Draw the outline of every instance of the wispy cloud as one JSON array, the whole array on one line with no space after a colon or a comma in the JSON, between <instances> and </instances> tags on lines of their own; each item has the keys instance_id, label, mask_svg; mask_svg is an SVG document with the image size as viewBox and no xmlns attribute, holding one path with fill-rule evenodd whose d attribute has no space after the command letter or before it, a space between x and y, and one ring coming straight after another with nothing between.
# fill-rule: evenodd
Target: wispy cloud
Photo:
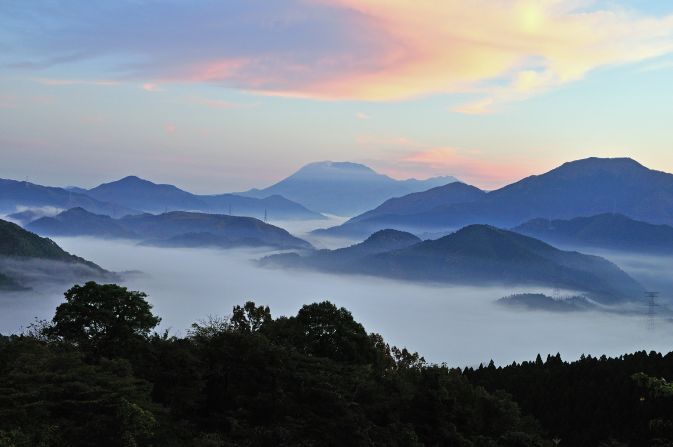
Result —
<instances>
[{"instance_id":1,"label":"wispy cloud","mask_svg":"<svg viewBox=\"0 0 673 447\"><path fill-rule=\"evenodd\" d=\"M56 86L88 85L107 86L113 86L121 84L120 80L102 79L81 79L59 78L35 78L34 81L39 83L43 85Z\"/></svg>"},{"instance_id":2,"label":"wispy cloud","mask_svg":"<svg viewBox=\"0 0 673 447\"><path fill-rule=\"evenodd\" d=\"M242 109L255 107L258 105L254 103L243 103L233 102L225 100L214 98L209 98L199 97L194 96L188 98L188 102L195 104L200 105L211 108L218 109Z\"/></svg>"},{"instance_id":3,"label":"wispy cloud","mask_svg":"<svg viewBox=\"0 0 673 447\"><path fill-rule=\"evenodd\" d=\"M164 132L168 135L172 135L176 133L177 129L176 125L172 123L166 123L164 126Z\"/></svg>"},{"instance_id":4,"label":"wispy cloud","mask_svg":"<svg viewBox=\"0 0 673 447\"><path fill-rule=\"evenodd\" d=\"M157 84L147 82L149 83L144 83L142 86L143 90L150 92L160 92L164 90Z\"/></svg>"},{"instance_id":5,"label":"wispy cloud","mask_svg":"<svg viewBox=\"0 0 673 447\"><path fill-rule=\"evenodd\" d=\"M478 150L455 147L434 145L428 144L403 137L385 137L361 136L355 141L358 145L371 151L379 150L386 157L367 161L380 171L397 178L425 178L433 176L454 176L465 182L486 189L494 189L531 174L537 168L529 161L518 160L511 157L503 158L484 153Z\"/></svg>"},{"instance_id":6,"label":"wispy cloud","mask_svg":"<svg viewBox=\"0 0 673 447\"><path fill-rule=\"evenodd\" d=\"M360 120L368 120L372 118L370 115L363 112L357 112L355 115L356 118Z\"/></svg>"},{"instance_id":7,"label":"wispy cloud","mask_svg":"<svg viewBox=\"0 0 673 447\"><path fill-rule=\"evenodd\" d=\"M151 78L157 83L206 83L266 94L334 100L397 100L437 94L475 94L475 99L452 109L460 113L492 113L502 103L522 100L584 77L599 68L644 61L673 52L673 16L651 16L629 9L627 3L580 0L421 0L289 0L282 2L263 2L259 0L233 0L225 2L179 2L161 3L124 0L103 3L72 0L57 2L57 7L43 1L29 2L0 13L10 19L14 30L22 29L16 37L29 50L31 63L16 61L5 64L23 69L52 67L94 58L109 58L117 62L116 80L140 81ZM116 81L70 80L52 80L54 84L95 83L107 85ZM25 17L44 17L50 18L29 22Z\"/></svg>"}]
</instances>

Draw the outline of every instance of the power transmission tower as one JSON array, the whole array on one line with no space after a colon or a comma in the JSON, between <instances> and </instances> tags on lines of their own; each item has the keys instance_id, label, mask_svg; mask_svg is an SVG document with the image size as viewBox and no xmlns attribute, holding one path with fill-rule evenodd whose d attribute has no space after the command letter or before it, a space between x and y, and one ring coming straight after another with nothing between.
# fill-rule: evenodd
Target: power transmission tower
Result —
<instances>
[{"instance_id":1,"label":"power transmission tower","mask_svg":"<svg viewBox=\"0 0 673 447\"><path fill-rule=\"evenodd\" d=\"M265 207L264 214L264 222L267 222L268 215L267 214L267 210Z\"/></svg>"},{"instance_id":2,"label":"power transmission tower","mask_svg":"<svg viewBox=\"0 0 673 447\"><path fill-rule=\"evenodd\" d=\"M659 305L655 302L660 292L646 292L645 295L648 301L647 303L648 309L648 314L647 312L648 320L648 329L653 331L655 327L657 308Z\"/></svg>"}]
</instances>

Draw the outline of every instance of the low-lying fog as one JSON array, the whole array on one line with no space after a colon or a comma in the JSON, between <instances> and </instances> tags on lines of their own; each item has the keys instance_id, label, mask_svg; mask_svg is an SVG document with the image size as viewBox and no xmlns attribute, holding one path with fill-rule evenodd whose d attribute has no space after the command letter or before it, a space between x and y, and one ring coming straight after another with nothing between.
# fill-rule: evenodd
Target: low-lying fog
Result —
<instances>
[{"instance_id":1,"label":"low-lying fog","mask_svg":"<svg viewBox=\"0 0 673 447\"><path fill-rule=\"evenodd\" d=\"M235 304L241 304L250 299L270 306L274 316L294 314L304 304L326 299L349 309L368 331L381 333L389 343L416 350L432 362L444 362L453 366L475 365L493 359L500 364L534 359L537 353L543 354L560 352L563 358L575 359L583 353L597 355L616 355L641 349L667 351L673 347L673 324L661 318L650 331L646 316L631 316L608 313L551 313L504 309L492 303L502 296L521 291L511 289L426 286L383 279L353 276L336 276L319 273L261 269L249 261L265 255L261 250L243 250L229 251L143 247L126 242L114 242L84 238L59 238L55 240L66 250L93 261L110 270L121 271L137 270L144 273L127 275L124 286L147 293L156 313L163 318L162 327L182 336L192 322L214 315L228 315ZM0 296L0 333L18 332L36 317L48 319L61 299L63 290L38 293L33 292Z\"/></svg>"}]
</instances>

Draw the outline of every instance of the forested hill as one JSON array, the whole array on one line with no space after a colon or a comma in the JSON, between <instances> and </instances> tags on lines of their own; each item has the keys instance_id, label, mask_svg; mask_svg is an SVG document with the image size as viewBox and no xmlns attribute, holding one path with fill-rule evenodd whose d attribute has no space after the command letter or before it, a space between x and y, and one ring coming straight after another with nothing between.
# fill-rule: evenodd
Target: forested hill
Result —
<instances>
[{"instance_id":1,"label":"forested hill","mask_svg":"<svg viewBox=\"0 0 673 447\"><path fill-rule=\"evenodd\" d=\"M550 446L532 420L521 416L516 403L501 393L492 394L470 384L459 371L426 363L418 354L387 345L380 335L367 333L348 311L326 302L305 305L295 316L272 318L269 308L249 303L234 308L231 319L214 319L195 325L185 338L149 334L158 321L142 294L116 286L90 283L66 292L66 302L57 309L53 321L25 336L0 337L0 446L199 446Z\"/></svg>"},{"instance_id":2,"label":"forested hill","mask_svg":"<svg viewBox=\"0 0 673 447\"><path fill-rule=\"evenodd\" d=\"M673 354L637 353L614 359L587 357L572 363L563 362L558 355L506 367L486 366L461 370L427 363L419 354L387 345L380 335L367 332L346 309L322 302L303 306L294 316L273 318L270 309L250 302L234 308L230 318L212 318L194 325L184 338L152 333L159 321L143 294L112 284L89 283L69 289L51 321L35 325L24 335L0 338L0 446L76 447L111 446L416 446L514 447L591 446L669 446L673 441L673 360Z\"/></svg>"},{"instance_id":3,"label":"forested hill","mask_svg":"<svg viewBox=\"0 0 673 447\"><path fill-rule=\"evenodd\" d=\"M102 270L98 265L77 256L72 255L62 249L54 242L50 239L41 237L29 231L24 230L20 226L0 219L0 257L38 258L65 262L70 263L79 263L95 269Z\"/></svg>"},{"instance_id":4,"label":"forested hill","mask_svg":"<svg viewBox=\"0 0 673 447\"><path fill-rule=\"evenodd\" d=\"M539 354L536 360L497 368L492 364L475 369L465 369L464 375L472 384L484 386L489 391L503 390L513 397L524 413L534 416L542 425L549 437L561 440L559 445L576 446L644 446L669 446L673 444L673 353L663 354L643 351L615 358L584 356L578 361L564 362L559 355L549 356L544 361Z\"/></svg>"},{"instance_id":5,"label":"forested hill","mask_svg":"<svg viewBox=\"0 0 673 447\"><path fill-rule=\"evenodd\" d=\"M50 239L41 237L12 223L0 219L0 290L25 290L36 285L48 282L59 283L70 283L87 279L110 280L117 277L92 262L66 252Z\"/></svg>"},{"instance_id":6,"label":"forested hill","mask_svg":"<svg viewBox=\"0 0 673 447\"><path fill-rule=\"evenodd\" d=\"M576 252L563 251L531 237L485 225L472 225L439 239L422 241L411 234L394 230L381 230L362 243L338 250L324 250L299 254L285 253L268 256L261 261L261 265L310 269L336 273L366 274L406 280L474 285L495 284L542 285L565 288L590 293L595 300L608 304L641 298L643 287L615 265L605 259Z\"/></svg>"}]
</instances>

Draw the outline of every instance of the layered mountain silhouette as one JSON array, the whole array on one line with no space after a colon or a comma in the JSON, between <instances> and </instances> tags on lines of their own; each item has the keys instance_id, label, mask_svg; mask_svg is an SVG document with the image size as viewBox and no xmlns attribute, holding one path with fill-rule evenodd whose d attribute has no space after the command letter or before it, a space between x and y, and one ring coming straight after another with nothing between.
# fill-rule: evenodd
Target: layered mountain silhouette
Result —
<instances>
[{"instance_id":1,"label":"layered mountain silhouette","mask_svg":"<svg viewBox=\"0 0 673 447\"><path fill-rule=\"evenodd\" d=\"M232 194L208 195L197 195L167 184L157 184L132 175L113 182L102 184L87 191L86 194L98 200L121 204L127 207L153 213L178 210L228 214L239 216L249 216L263 219L267 217L273 219L321 219L323 216L279 195L272 195L261 199Z\"/></svg>"},{"instance_id":2,"label":"layered mountain silhouette","mask_svg":"<svg viewBox=\"0 0 673 447\"><path fill-rule=\"evenodd\" d=\"M575 296L559 298L550 297L543 294L527 293L522 294L517 294L501 298L495 302L498 304L504 306L521 309L546 311L549 312L571 312L591 310L597 307L585 297L581 296Z\"/></svg>"},{"instance_id":3,"label":"layered mountain silhouette","mask_svg":"<svg viewBox=\"0 0 673 447\"><path fill-rule=\"evenodd\" d=\"M64 211L52 217L47 216L35 220L27 224L26 228L39 234L51 236L87 236L101 238L124 238L133 239L139 237L136 233L123 226L118 219L112 218L106 215L93 214L81 208L72 208L72 209Z\"/></svg>"},{"instance_id":4,"label":"layered mountain silhouette","mask_svg":"<svg viewBox=\"0 0 673 447\"><path fill-rule=\"evenodd\" d=\"M407 280L476 285L492 284L541 286L556 287L589 293L597 302L612 303L642 297L643 289L639 284L616 266L603 258L573 252L563 251L536 239L513 232L485 225L470 225L452 234L436 240L419 241L414 235L391 231L378 232L362 243L345 249L301 254L284 254L267 257L261 261L263 265L302 268L331 272L367 274ZM372 245L377 249L368 250Z\"/></svg>"},{"instance_id":5,"label":"layered mountain silhouette","mask_svg":"<svg viewBox=\"0 0 673 447\"><path fill-rule=\"evenodd\" d=\"M552 219L534 219L514 228L513 231L540 239L551 243L577 247L594 247L642 253L659 254L673 254L673 227L668 225L657 225L635 220L621 214L606 213L588 217L580 217L568 220Z\"/></svg>"},{"instance_id":6,"label":"layered mountain silhouette","mask_svg":"<svg viewBox=\"0 0 673 447\"><path fill-rule=\"evenodd\" d=\"M98 200L82 193L67 190L63 188L42 186L25 181L20 181L4 179L0 179L0 213L12 213L21 207L28 208L42 208L47 207L59 209L67 209L75 207L81 207L95 213L120 217L137 211L119 204Z\"/></svg>"},{"instance_id":7,"label":"layered mountain silhouette","mask_svg":"<svg viewBox=\"0 0 673 447\"><path fill-rule=\"evenodd\" d=\"M261 198L278 194L302 204L313 210L334 215L351 216L375 207L390 198L424 190L456 181L454 177L437 177L424 180L409 179L405 180L397 180L378 173L365 165L348 162L323 161L306 165L290 176L273 185L263 189L254 189L240 194Z\"/></svg>"},{"instance_id":8,"label":"layered mountain silhouette","mask_svg":"<svg viewBox=\"0 0 673 447\"><path fill-rule=\"evenodd\" d=\"M114 275L95 264L80 257L69 254L48 238L44 238L26 230L11 222L0 220L0 288L7 289L20 289L29 287L42 280L47 280L51 282L66 282L70 280L113 279Z\"/></svg>"},{"instance_id":9,"label":"layered mountain silhouette","mask_svg":"<svg viewBox=\"0 0 673 447\"><path fill-rule=\"evenodd\" d=\"M476 201L485 197L487 193L473 186L460 182L455 182L449 184L429 189L429 190L410 194L400 197L388 199L376 208L354 217L342 225L325 230L315 230L316 234L357 235L370 234L384 228L396 228L409 229L413 231L428 230L423 220L418 221L418 217L432 211L453 205Z\"/></svg>"},{"instance_id":10,"label":"layered mountain silhouette","mask_svg":"<svg viewBox=\"0 0 673 447\"><path fill-rule=\"evenodd\" d=\"M6 216L8 220L15 222L22 226L26 226L29 223L42 217L46 217L55 215L62 211L58 209L54 208L44 207L46 208L33 208L18 212L10 214Z\"/></svg>"},{"instance_id":11,"label":"layered mountain silhouette","mask_svg":"<svg viewBox=\"0 0 673 447\"><path fill-rule=\"evenodd\" d=\"M155 215L150 214L130 215L117 220L104 215L96 215L79 208L65 211L56 216L41 218L29 224L27 228L39 234L50 236L89 236L103 238L125 238L138 240L150 245L162 245L180 247L193 247L214 246L226 248L238 246L268 246L278 248L308 249L312 246L307 242L293 236L284 229L265 223L258 219L247 217L176 211Z\"/></svg>"},{"instance_id":12,"label":"layered mountain silhouette","mask_svg":"<svg viewBox=\"0 0 673 447\"><path fill-rule=\"evenodd\" d=\"M329 235L360 236L382 228L394 228L419 233L452 230L474 223L490 224L501 227L514 227L534 218L565 219L607 213L620 213L644 222L673 224L673 175L649 169L629 158L590 158L567 163L545 174L532 176L497 190L479 195L465 196L464 200L451 203L455 191L445 191L448 203L439 205L431 209L417 208L419 203L434 203L426 196L436 196L438 192L432 190L397 200L406 205L396 207L394 212L381 214L375 210L356 217L342 225L325 231Z\"/></svg>"}]
</instances>

